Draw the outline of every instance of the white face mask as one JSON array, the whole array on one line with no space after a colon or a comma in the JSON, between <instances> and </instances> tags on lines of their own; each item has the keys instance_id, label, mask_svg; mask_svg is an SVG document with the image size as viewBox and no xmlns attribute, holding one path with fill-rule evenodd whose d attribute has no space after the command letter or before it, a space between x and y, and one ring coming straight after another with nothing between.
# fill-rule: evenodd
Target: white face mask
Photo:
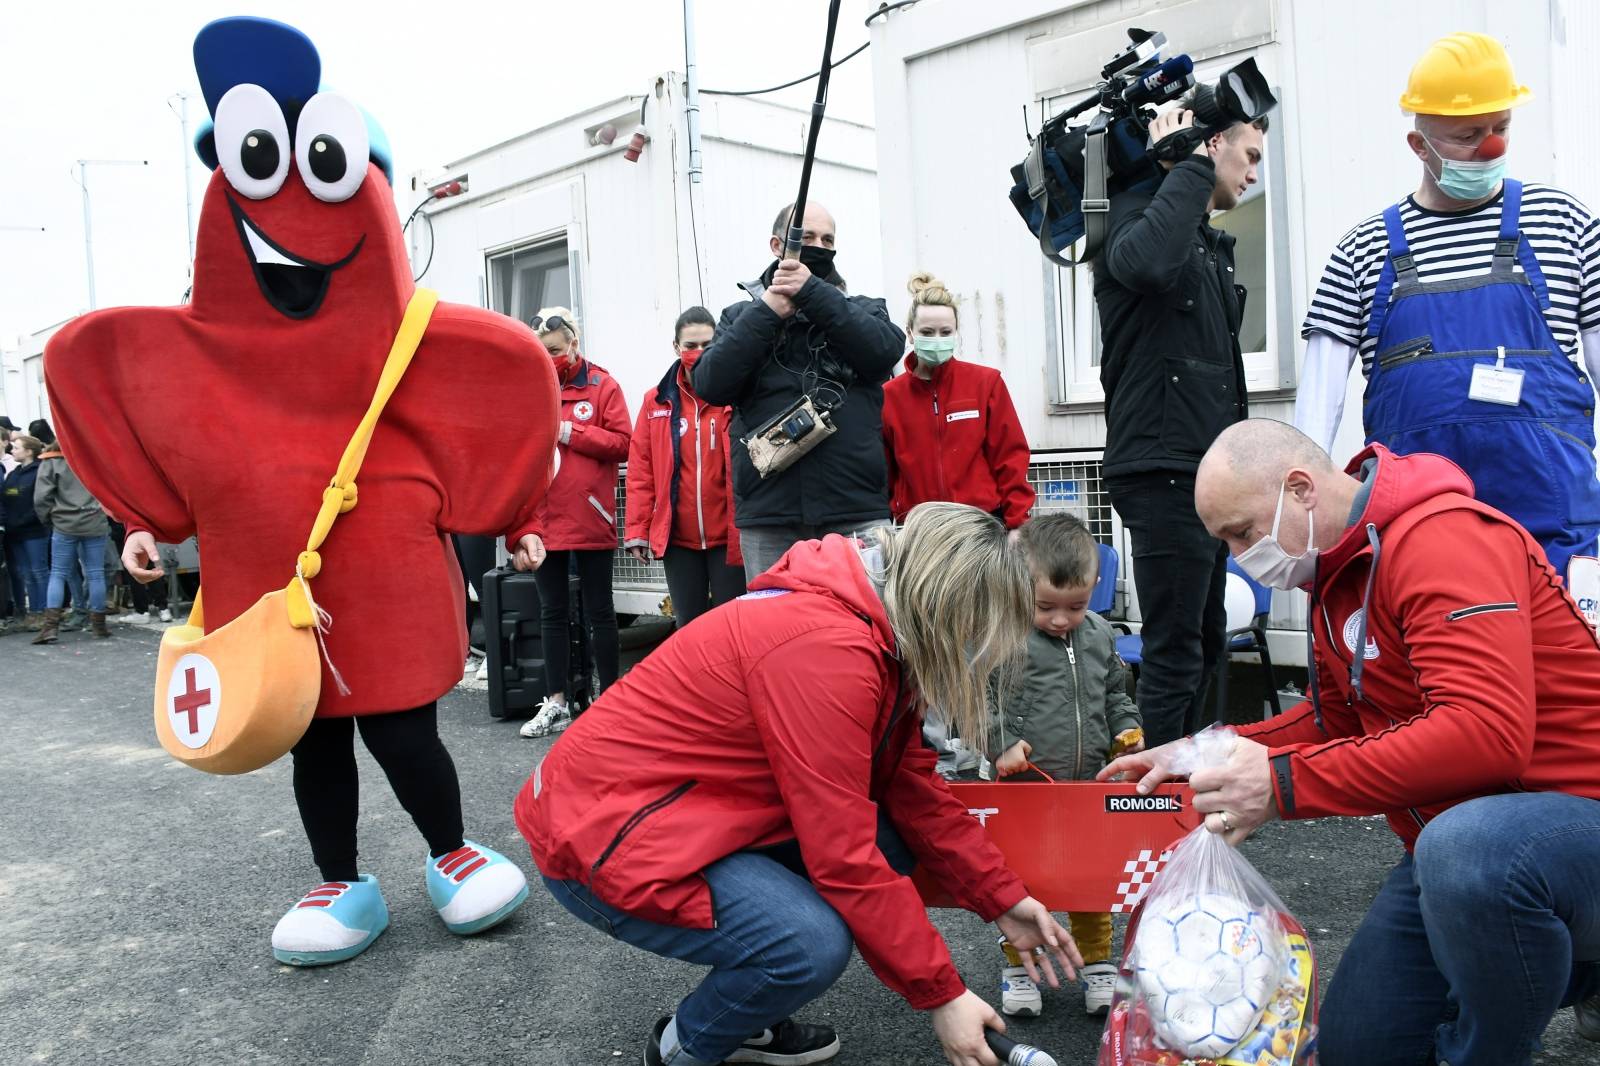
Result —
<instances>
[{"instance_id":1,"label":"white face mask","mask_svg":"<svg viewBox=\"0 0 1600 1066\"><path fill-rule=\"evenodd\" d=\"M1281 487L1271 534L1263 537L1236 558L1237 565L1260 584L1282 590L1289 590L1307 585L1314 579L1316 562L1319 551L1314 545L1314 516L1311 510L1307 511L1308 533L1306 550L1299 556L1289 556L1277 540L1287 485Z\"/></svg>"}]
</instances>

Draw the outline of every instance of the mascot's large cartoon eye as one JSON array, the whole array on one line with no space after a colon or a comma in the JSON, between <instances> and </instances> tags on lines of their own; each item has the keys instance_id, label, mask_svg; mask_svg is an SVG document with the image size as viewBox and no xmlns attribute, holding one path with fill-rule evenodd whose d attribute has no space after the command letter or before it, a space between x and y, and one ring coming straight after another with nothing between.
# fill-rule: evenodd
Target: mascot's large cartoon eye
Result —
<instances>
[{"instance_id":1,"label":"mascot's large cartoon eye","mask_svg":"<svg viewBox=\"0 0 1600 1066\"><path fill-rule=\"evenodd\" d=\"M285 181L290 163L289 138L286 121L279 106L265 89L253 84L239 84L229 90L218 103L214 124L214 139L219 164L232 187L249 199L264 199L277 193Z\"/></svg>"},{"instance_id":2,"label":"mascot's large cartoon eye","mask_svg":"<svg viewBox=\"0 0 1600 1066\"><path fill-rule=\"evenodd\" d=\"M300 114L296 132L295 156L301 177L313 195L326 202L339 202L349 199L360 187L368 171L369 143L365 119L357 107L342 97L329 93L319 93L309 100Z\"/></svg>"}]
</instances>

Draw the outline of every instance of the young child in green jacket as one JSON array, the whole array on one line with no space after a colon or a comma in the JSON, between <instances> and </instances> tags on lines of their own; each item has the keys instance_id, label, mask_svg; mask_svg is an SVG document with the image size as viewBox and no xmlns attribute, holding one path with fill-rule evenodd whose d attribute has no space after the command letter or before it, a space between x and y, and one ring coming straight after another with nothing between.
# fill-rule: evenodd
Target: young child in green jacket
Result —
<instances>
[{"instance_id":1,"label":"young child in green jacket","mask_svg":"<svg viewBox=\"0 0 1600 1066\"><path fill-rule=\"evenodd\" d=\"M1126 669L1116 650L1114 629L1087 607L1099 575L1098 546L1083 523L1069 514L1049 514L1033 518L1019 530L1033 576L1034 630L1029 638L1027 663L1020 686L991 721L988 750L998 753L994 768L1001 779L1042 781L1036 770L1055 780L1089 780L1115 756L1144 749L1141 714L1126 692ZM1112 921L1110 913L1074 912L1069 914L1071 932L1082 954L1086 1013L1099 1014L1110 1008L1117 970L1111 961ZM1007 1015L1038 1016L1042 1011L1042 997L1010 945L1001 940L1008 964L1001 975L1002 1010Z\"/></svg>"}]
</instances>

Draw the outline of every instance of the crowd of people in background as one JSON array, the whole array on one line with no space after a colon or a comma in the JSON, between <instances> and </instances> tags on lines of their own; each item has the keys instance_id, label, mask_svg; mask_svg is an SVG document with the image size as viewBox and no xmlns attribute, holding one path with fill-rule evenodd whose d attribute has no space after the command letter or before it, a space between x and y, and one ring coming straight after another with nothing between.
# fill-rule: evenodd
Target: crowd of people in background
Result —
<instances>
[{"instance_id":1,"label":"crowd of people in background","mask_svg":"<svg viewBox=\"0 0 1600 1066\"><path fill-rule=\"evenodd\" d=\"M108 616L114 609L127 622L172 621L165 584L146 586L127 578L118 561L125 530L109 516L73 473L47 420L35 420L22 432L11 420L0 415L0 467L5 473L0 488L0 531L6 580L0 583L0 636L29 633L34 644L55 644L60 633L87 629L94 637L109 637ZM126 612L111 601L114 590L125 590L133 609Z\"/></svg>"}]
</instances>

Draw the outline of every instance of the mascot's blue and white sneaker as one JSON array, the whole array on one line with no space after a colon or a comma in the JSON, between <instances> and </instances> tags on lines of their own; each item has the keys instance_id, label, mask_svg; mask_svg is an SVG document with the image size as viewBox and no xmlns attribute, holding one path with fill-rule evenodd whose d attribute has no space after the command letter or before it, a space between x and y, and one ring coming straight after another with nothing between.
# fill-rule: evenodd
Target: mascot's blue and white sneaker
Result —
<instances>
[{"instance_id":1,"label":"mascot's blue and white sneaker","mask_svg":"<svg viewBox=\"0 0 1600 1066\"><path fill-rule=\"evenodd\" d=\"M389 925L388 910L375 876L363 874L355 882L326 882L313 888L279 920L272 935L273 954L279 962L297 966L314 966L340 962L354 957L368 948Z\"/></svg>"},{"instance_id":2,"label":"mascot's blue and white sneaker","mask_svg":"<svg viewBox=\"0 0 1600 1066\"><path fill-rule=\"evenodd\" d=\"M528 896L526 879L519 867L498 852L468 840L461 847L441 857L428 859L426 877L429 894L447 928L458 935L472 935L493 927L508 918Z\"/></svg>"}]
</instances>

